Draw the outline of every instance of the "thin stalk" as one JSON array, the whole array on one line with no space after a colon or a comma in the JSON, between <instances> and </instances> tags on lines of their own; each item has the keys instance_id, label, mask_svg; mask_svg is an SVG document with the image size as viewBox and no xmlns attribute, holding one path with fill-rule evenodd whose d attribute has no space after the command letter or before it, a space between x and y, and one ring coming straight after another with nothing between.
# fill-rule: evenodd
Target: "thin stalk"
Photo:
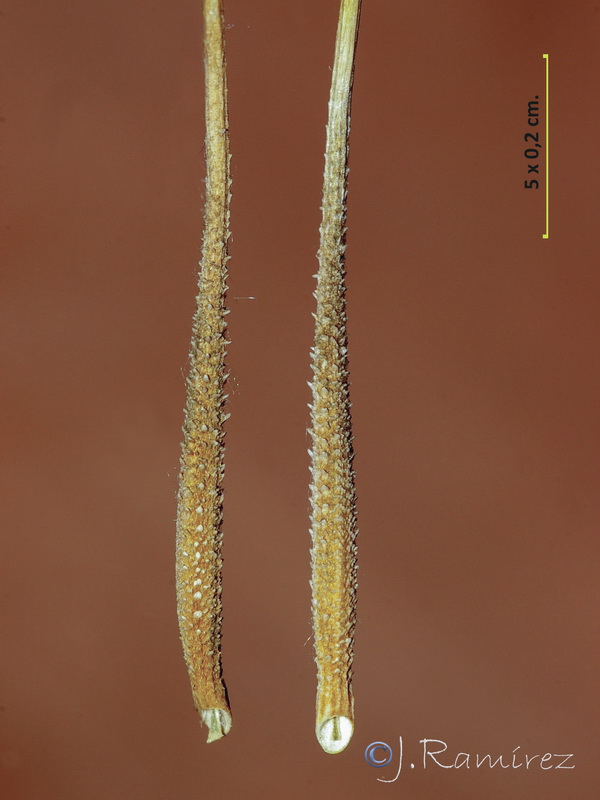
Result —
<instances>
[{"instance_id":1,"label":"thin stalk","mask_svg":"<svg viewBox=\"0 0 600 800\"><path fill-rule=\"evenodd\" d=\"M342 0L338 24L327 130L317 283L314 345L312 350L311 461L312 612L317 670L316 737L327 753L338 753L346 747L352 736L354 725L354 703L351 685L356 608L357 564L357 523L347 359L345 280L344 264L348 145L354 60L360 13L361 0Z\"/></svg>"},{"instance_id":2,"label":"thin stalk","mask_svg":"<svg viewBox=\"0 0 600 800\"><path fill-rule=\"evenodd\" d=\"M177 519L176 574L178 614L181 638L195 705L208 729L208 742L215 741L230 731L232 720L222 671L221 654L222 511L224 463L224 424L228 416L224 411L225 395L226 316L225 300L228 256L230 183L226 70L224 47L222 1L204 0L205 119L206 129L206 192L203 241L196 310L194 316L184 421Z\"/></svg>"}]
</instances>

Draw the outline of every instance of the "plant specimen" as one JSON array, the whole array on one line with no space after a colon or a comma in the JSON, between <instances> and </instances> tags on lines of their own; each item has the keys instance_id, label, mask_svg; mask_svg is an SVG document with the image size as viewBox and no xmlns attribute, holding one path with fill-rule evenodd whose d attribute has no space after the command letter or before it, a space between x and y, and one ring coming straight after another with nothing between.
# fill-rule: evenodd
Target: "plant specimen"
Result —
<instances>
[{"instance_id":1,"label":"plant specimen","mask_svg":"<svg viewBox=\"0 0 600 800\"><path fill-rule=\"evenodd\" d=\"M176 572L178 614L181 638L195 705L208 729L208 742L214 741L229 732L232 722L226 687L222 675L221 653L222 485L224 470L224 424L228 416L224 409L226 337L225 308L229 228L230 179L226 74L222 0L204 0L204 19L206 187L203 242L196 309L194 317L184 421L177 519Z\"/></svg>"},{"instance_id":2,"label":"plant specimen","mask_svg":"<svg viewBox=\"0 0 600 800\"><path fill-rule=\"evenodd\" d=\"M351 683L355 623L356 619L357 528L349 390L348 385L345 280L344 264L348 144L354 60L360 13L360 0L342 0L337 30L327 129L317 281L314 345L312 349L311 460L312 613L317 671L316 738L327 753L337 753L344 749L352 736L354 724L354 704Z\"/></svg>"}]
</instances>

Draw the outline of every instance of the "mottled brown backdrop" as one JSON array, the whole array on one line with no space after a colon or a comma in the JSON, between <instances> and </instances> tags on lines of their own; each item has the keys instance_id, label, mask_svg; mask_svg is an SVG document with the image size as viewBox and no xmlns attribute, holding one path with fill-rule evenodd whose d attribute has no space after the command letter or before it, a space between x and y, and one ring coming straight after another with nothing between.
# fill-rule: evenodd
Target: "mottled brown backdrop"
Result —
<instances>
[{"instance_id":1,"label":"mottled brown backdrop","mask_svg":"<svg viewBox=\"0 0 600 800\"><path fill-rule=\"evenodd\" d=\"M338 757L322 753L313 735L315 675L310 637L307 432L313 299L326 114L338 2L226 1L233 190L230 277L230 389L225 506L224 661L234 716L232 734L209 747L193 707L178 637L174 587L174 518L184 387L200 240L204 184L201 0L8 0L2 4L1 221L2 489L0 715L0 796L5 800L153 800L410 797L420 800L594 800L598 782L598 526L600 515L598 156L599 5L594 3L364 0L353 104L347 255L350 355L360 530L359 617L355 666L356 732L350 747ZM544 242L544 190L525 190L527 101L544 94L544 51L551 55L551 134L550 239ZM443 740L449 764L457 753L574 753L575 769L446 769L420 759L422 738ZM375 740L391 745L395 760L380 770L365 763L364 750ZM376 781L396 774L398 736L404 737L404 768L395 784Z\"/></svg>"}]
</instances>

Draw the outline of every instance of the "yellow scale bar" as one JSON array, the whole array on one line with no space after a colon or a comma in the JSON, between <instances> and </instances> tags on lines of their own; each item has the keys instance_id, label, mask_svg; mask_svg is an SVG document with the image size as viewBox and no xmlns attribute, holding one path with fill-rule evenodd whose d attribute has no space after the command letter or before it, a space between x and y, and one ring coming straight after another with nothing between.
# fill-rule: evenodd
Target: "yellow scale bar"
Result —
<instances>
[{"instance_id":1,"label":"yellow scale bar","mask_svg":"<svg viewBox=\"0 0 600 800\"><path fill-rule=\"evenodd\" d=\"M545 61L546 72L545 79L545 134L546 143L545 150L545 223L546 227L545 232L542 236L543 239L549 239L549 54L542 54Z\"/></svg>"}]
</instances>

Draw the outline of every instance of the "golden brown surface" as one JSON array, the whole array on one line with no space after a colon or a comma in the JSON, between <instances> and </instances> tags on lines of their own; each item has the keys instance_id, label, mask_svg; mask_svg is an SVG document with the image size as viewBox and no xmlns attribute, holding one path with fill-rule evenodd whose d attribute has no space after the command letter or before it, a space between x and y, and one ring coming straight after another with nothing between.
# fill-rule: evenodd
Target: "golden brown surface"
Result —
<instances>
[{"instance_id":1,"label":"golden brown surface","mask_svg":"<svg viewBox=\"0 0 600 800\"><path fill-rule=\"evenodd\" d=\"M352 79L360 9L360 2L344 0L341 4L329 106L326 150L316 296L315 337L312 351L311 462L312 607L317 674L316 735L326 752L339 752L350 738L339 731L337 721L333 723L333 742L324 734L327 721L339 717L354 721L351 675L356 615L357 529L354 477L352 466L352 434L348 385L346 315L344 269L347 157Z\"/></svg>"},{"instance_id":2,"label":"golden brown surface","mask_svg":"<svg viewBox=\"0 0 600 800\"><path fill-rule=\"evenodd\" d=\"M181 637L195 704L209 728L209 742L229 731L231 720L221 661L222 583L221 532L223 495L225 398L224 394L226 341L225 309L227 246L229 234L229 195L230 189L226 84L222 9L219 0L204 0L205 37L206 139L206 162L207 166L204 234L196 311L194 320L184 424L178 504L176 565L178 613Z\"/></svg>"}]
</instances>

